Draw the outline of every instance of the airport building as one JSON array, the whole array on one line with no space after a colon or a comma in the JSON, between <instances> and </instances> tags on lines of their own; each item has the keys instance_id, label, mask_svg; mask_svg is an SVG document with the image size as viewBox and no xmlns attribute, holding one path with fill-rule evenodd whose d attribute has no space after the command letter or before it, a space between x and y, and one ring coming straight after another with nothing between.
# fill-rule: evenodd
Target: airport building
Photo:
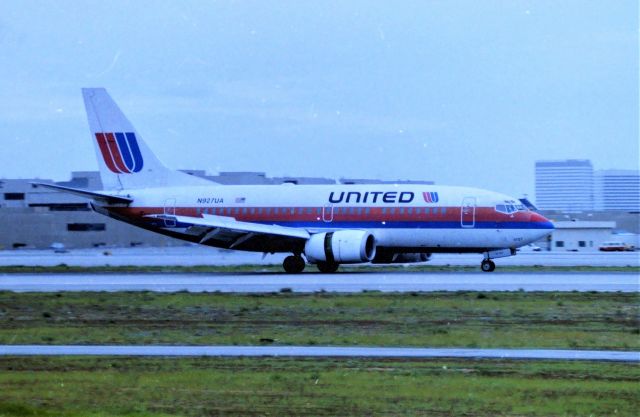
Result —
<instances>
[{"instance_id":1,"label":"airport building","mask_svg":"<svg viewBox=\"0 0 640 417\"><path fill-rule=\"evenodd\" d=\"M594 203L593 187L594 181L594 174L592 165L589 160L565 160L563 161L536 161L535 166L535 181L536 203L537 207L542 210L561 210L567 212L587 211L593 209Z\"/></svg>"},{"instance_id":2,"label":"airport building","mask_svg":"<svg viewBox=\"0 0 640 417\"><path fill-rule=\"evenodd\" d=\"M595 209L602 211L631 211L640 212L640 170L602 170L595 172L594 181Z\"/></svg>"},{"instance_id":3,"label":"airport building","mask_svg":"<svg viewBox=\"0 0 640 417\"><path fill-rule=\"evenodd\" d=\"M567 251L576 252L593 252L598 251L600 246L605 242L612 240L613 232L617 224L612 221L558 221L554 223L555 229L551 237L549 250L559 252Z\"/></svg>"},{"instance_id":4,"label":"airport building","mask_svg":"<svg viewBox=\"0 0 640 417\"><path fill-rule=\"evenodd\" d=\"M640 170L604 170L594 171L591 161L585 160L565 160L563 161L537 161L535 167L536 206L542 210L554 210L567 212L600 211L615 211L640 212Z\"/></svg>"}]
</instances>

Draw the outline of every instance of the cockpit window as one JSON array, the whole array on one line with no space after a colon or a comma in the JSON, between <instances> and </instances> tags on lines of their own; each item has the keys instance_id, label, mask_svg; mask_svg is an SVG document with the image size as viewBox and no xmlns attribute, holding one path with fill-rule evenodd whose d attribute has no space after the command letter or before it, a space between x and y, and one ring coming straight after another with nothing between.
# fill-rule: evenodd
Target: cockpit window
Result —
<instances>
[{"instance_id":1,"label":"cockpit window","mask_svg":"<svg viewBox=\"0 0 640 417\"><path fill-rule=\"evenodd\" d=\"M524 205L520 204L516 204L515 201L505 201L504 204L497 204L494 209L498 212L506 214L511 214L520 211L527 211L527 209Z\"/></svg>"}]
</instances>

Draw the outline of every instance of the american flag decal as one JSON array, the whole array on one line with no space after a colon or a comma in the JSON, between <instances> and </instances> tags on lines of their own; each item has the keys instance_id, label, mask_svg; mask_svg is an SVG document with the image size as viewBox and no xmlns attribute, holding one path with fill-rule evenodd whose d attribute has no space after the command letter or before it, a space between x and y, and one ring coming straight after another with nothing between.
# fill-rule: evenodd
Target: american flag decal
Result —
<instances>
[{"instance_id":1,"label":"american flag decal","mask_svg":"<svg viewBox=\"0 0 640 417\"><path fill-rule=\"evenodd\" d=\"M423 192L423 197L425 202L430 203L436 203L439 201L439 197L437 192Z\"/></svg>"}]
</instances>

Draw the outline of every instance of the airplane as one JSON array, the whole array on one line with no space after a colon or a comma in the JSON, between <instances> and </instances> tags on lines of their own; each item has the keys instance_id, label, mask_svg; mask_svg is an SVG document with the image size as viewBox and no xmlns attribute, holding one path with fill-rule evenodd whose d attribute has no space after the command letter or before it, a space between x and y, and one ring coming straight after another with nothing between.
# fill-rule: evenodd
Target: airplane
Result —
<instances>
[{"instance_id":1,"label":"airplane","mask_svg":"<svg viewBox=\"0 0 640 417\"><path fill-rule=\"evenodd\" d=\"M481 271L490 272L496 268L493 259L515 255L517 248L539 240L552 232L553 226L550 221L509 196L483 189L449 186L396 184L331 185L222 185L169 168L161 163L104 88L83 88L82 93L104 190L92 191L45 183L35 185L88 198L94 211L141 228L186 241L219 248L268 253L289 253L282 264L286 273L302 273L307 263L314 264L321 273L335 273L341 264L388 263L426 260L433 253L482 253Z\"/></svg>"}]
</instances>

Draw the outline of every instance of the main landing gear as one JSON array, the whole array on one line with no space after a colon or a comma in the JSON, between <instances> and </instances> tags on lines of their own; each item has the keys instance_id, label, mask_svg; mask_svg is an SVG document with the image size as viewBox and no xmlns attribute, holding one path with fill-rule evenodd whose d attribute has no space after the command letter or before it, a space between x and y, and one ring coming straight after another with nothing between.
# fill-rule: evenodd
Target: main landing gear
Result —
<instances>
[{"instance_id":1,"label":"main landing gear","mask_svg":"<svg viewBox=\"0 0 640 417\"><path fill-rule=\"evenodd\" d=\"M304 258L300 255L292 255L286 257L283 262L283 267L286 273L291 274L298 274L303 272L305 268L306 264ZM339 264L335 262L318 262L316 266L321 273L334 273L339 269Z\"/></svg>"},{"instance_id":2,"label":"main landing gear","mask_svg":"<svg viewBox=\"0 0 640 417\"><path fill-rule=\"evenodd\" d=\"M293 274L297 274L302 272L305 268L306 264L304 259L299 255L292 255L286 257L283 262L283 267L286 273Z\"/></svg>"},{"instance_id":3,"label":"main landing gear","mask_svg":"<svg viewBox=\"0 0 640 417\"><path fill-rule=\"evenodd\" d=\"M339 266L339 264L335 262L318 262L317 265L318 270L322 273L334 273L338 270Z\"/></svg>"},{"instance_id":4,"label":"main landing gear","mask_svg":"<svg viewBox=\"0 0 640 417\"><path fill-rule=\"evenodd\" d=\"M482 261L481 266L481 270L484 272L492 272L494 271L496 267L495 263L491 260L490 259L486 259Z\"/></svg>"}]
</instances>

